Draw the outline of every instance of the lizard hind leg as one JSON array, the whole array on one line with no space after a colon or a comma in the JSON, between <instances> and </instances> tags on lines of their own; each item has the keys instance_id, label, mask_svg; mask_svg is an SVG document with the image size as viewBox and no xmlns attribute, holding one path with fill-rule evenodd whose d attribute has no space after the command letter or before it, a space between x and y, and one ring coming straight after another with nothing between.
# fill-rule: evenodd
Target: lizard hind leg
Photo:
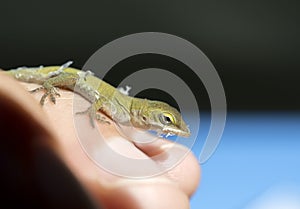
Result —
<instances>
[{"instance_id":1,"label":"lizard hind leg","mask_svg":"<svg viewBox=\"0 0 300 209\"><path fill-rule=\"evenodd\" d=\"M60 74L55 76L48 79L43 83L42 87L37 88L31 91L32 93L35 92L42 90L46 91L45 92L40 101L40 104L43 106L47 97L50 97L50 99L55 105L56 101L56 97L60 96L56 87L66 88L74 86L78 79L78 75L76 74L66 73L60 72Z\"/></svg>"},{"instance_id":2,"label":"lizard hind leg","mask_svg":"<svg viewBox=\"0 0 300 209\"><path fill-rule=\"evenodd\" d=\"M42 96L40 100L40 104L43 106L47 97L49 96L51 101L51 102L55 104L56 102L56 98L54 97L58 96L59 97L60 95L57 90L54 86L43 86L45 85L42 86L37 88L30 91L28 92L33 93L43 90L45 91L44 95Z\"/></svg>"}]
</instances>

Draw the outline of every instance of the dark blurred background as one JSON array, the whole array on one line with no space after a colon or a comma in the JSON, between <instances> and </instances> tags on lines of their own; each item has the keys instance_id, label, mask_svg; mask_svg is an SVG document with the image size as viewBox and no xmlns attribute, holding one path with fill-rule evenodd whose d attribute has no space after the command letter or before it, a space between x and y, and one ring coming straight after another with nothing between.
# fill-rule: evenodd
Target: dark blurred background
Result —
<instances>
[{"instance_id":1,"label":"dark blurred background","mask_svg":"<svg viewBox=\"0 0 300 209\"><path fill-rule=\"evenodd\" d=\"M105 44L115 39L132 33L153 31L173 34L188 40L194 44L204 52L214 65L219 74L224 86L229 110L300 110L300 64L299 60L300 56L300 3L296 1L217 1L213 0L209 1L137 1L39 1L1 1L0 24L1 28L0 37L0 68L7 69L23 66L31 66L61 64L69 60L74 60L74 66L80 68L95 51ZM181 76L190 86L197 96L200 107L204 109L209 108L209 101L204 87L189 69L183 64L171 58L150 54L131 57L118 63L104 79L115 85L130 73L143 68L154 67L167 69ZM168 98L163 93L149 90L149 92L141 92L141 96Z\"/></svg>"}]
</instances>

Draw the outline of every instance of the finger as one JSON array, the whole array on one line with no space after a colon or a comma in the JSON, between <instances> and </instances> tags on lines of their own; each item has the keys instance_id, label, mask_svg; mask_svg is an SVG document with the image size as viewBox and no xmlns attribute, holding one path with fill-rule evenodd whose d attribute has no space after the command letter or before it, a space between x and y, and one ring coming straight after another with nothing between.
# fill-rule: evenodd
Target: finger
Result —
<instances>
[{"instance_id":1,"label":"finger","mask_svg":"<svg viewBox=\"0 0 300 209\"><path fill-rule=\"evenodd\" d=\"M164 174L168 178L169 178L181 188L184 192L190 196L194 193L198 186L200 179L200 167L198 162L194 155L185 147L181 145L165 139L160 139L152 141L151 143L135 143L136 146L150 157L162 167L168 168Z\"/></svg>"}]
</instances>

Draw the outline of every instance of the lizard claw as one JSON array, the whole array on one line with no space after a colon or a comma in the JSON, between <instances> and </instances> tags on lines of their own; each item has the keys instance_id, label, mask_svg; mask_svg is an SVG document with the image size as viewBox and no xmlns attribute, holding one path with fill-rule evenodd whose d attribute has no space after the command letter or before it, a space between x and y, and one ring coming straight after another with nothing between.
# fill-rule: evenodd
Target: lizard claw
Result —
<instances>
[{"instance_id":1,"label":"lizard claw","mask_svg":"<svg viewBox=\"0 0 300 209\"><path fill-rule=\"evenodd\" d=\"M107 118L103 116L98 113L96 113L96 120L102 123L106 123L106 124L110 125L110 122L106 119Z\"/></svg>"},{"instance_id":2,"label":"lizard claw","mask_svg":"<svg viewBox=\"0 0 300 209\"><path fill-rule=\"evenodd\" d=\"M55 96L60 97L60 95L55 87L52 87L48 89L43 86L41 87L39 87L28 92L33 93L40 91L41 90L42 90L46 91L44 95L42 97L40 101L40 104L43 106L47 97L49 96L52 103L56 104L56 100Z\"/></svg>"}]
</instances>

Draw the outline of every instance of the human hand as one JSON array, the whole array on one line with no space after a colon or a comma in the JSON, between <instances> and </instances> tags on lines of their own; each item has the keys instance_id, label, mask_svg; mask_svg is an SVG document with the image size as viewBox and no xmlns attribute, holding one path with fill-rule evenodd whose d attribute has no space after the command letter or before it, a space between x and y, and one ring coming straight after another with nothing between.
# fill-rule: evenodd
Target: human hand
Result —
<instances>
[{"instance_id":1,"label":"human hand","mask_svg":"<svg viewBox=\"0 0 300 209\"><path fill-rule=\"evenodd\" d=\"M72 104L73 100L73 93L69 91L60 90L61 97L57 98L56 106L49 101L42 108L37 102L42 97L42 92L31 95L14 81L0 74L0 134L2 143L6 143L8 139L15 141L10 148L19 153L19 159L24 165L24 162L31 164L34 159L26 159L31 152L37 153L41 150L47 149L53 152L55 156L65 164L83 187L89 196L97 203L107 208L117 208L130 209L137 208L141 209L154 208L158 209L161 208L189 208L189 198L196 189L200 178L200 170L199 165L194 156L190 153L176 167L162 175L137 180L119 177L105 171L99 167L89 159L82 149L79 142L76 137L76 131L73 124ZM130 157L150 157L155 154L162 152L169 146L174 146L173 143L167 140L158 140L150 146L144 146L133 143L123 138L120 135L113 125L97 123L99 129L105 136L115 136L106 142L115 149ZM38 85L22 83L23 87L30 89L34 89ZM49 166L48 174L53 176L57 172L50 169ZM55 187L52 191L59 191L61 187ZM47 169L47 163L45 160L43 169ZM56 180L64 184L64 181L58 179L59 175ZM179 145L175 145L180 149L185 149ZM47 177L40 180L47 182ZM19 148L15 148L22 145L21 153ZM74 203L79 199L73 199ZM56 182L51 182L54 186Z\"/></svg>"}]
</instances>

